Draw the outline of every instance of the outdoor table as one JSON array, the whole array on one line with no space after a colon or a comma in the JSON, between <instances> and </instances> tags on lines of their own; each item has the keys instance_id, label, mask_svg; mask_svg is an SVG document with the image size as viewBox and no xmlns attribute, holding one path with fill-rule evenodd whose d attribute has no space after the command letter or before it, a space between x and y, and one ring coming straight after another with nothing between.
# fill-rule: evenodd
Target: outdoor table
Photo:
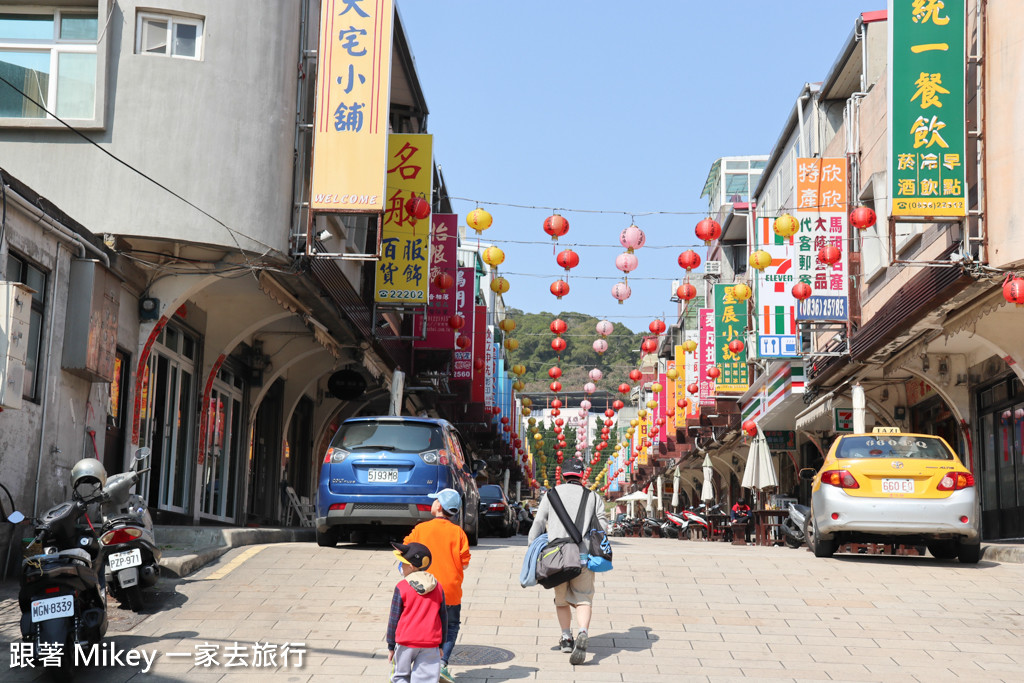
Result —
<instances>
[{"instance_id":1,"label":"outdoor table","mask_svg":"<svg viewBox=\"0 0 1024 683\"><path fill-rule=\"evenodd\" d=\"M708 521L709 527L708 540L725 540L725 533L729 523L729 515L721 514L709 514L704 518Z\"/></svg>"},{"instance_id":2,"label":"outdoor table","mask_svg":"<svg viewBox=\"0 0 1024 683\"><path fill-rule=\"evenodd\" d=\"M789 514L788 510L753 510L752 512L755 525L756 544L762 546L773 545L777 539L777 533L774 534L775 538L773 538L773 532Z\"/></svg>"}]
</instances>

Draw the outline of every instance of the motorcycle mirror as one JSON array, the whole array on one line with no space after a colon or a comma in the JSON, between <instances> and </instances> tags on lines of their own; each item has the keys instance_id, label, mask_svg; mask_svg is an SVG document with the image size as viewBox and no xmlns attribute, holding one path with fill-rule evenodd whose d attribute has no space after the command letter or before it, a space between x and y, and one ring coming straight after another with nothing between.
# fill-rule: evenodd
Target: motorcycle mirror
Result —
<instances>
[{"instance_id":1,"label":"motorcycle mirror","mask_svg":"<svg viewBox=\"0 0 1024 683\"><path fill-rule=\"evenodd\" d=\"M150 457L152 452L150 448L146 447L142 447L137 449L134 455L135 460L140 461L144 460Z\"/></svg>"},{"instance_id":2,"label":"motorcycle mirror","mask_svg":"<svg viewBox=\"0 0 1024 683\"><path fill-rule=\"evenodd\" d=\"M816 469L810 468L804 468L799 471L799 478L806 480L813 480L817 473Z\"/></svg>"},{"instance_id":3,"label":"motorcycle mirror","mask_svg":"<svg viewBox=\"0 0 1024 683\"><path fill-rule=\"evenodd\" d=\"M25 520L24 514L19 511L15 510L7 517L7 521L13 524L17 524Z\"/></svg>"}]
</instances>

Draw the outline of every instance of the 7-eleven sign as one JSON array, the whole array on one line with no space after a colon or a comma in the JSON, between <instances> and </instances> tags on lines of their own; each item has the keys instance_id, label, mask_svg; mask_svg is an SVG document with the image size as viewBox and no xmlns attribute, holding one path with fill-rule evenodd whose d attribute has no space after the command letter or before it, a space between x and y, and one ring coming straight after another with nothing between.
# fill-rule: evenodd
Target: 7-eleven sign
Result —
<instances>
[{"instance_id":1,"label":"7-eleven sign","mask_svg":"<svg viewBox=\"0 0 1024 683\"><path fill-rule=\"evenodd\" d=\"M853 409L846 409L834 408L834 423L836 432L853 432Z\"/></svg>"},{"instance_id":2,"label":"7-eleven sign","mask_svg":"<svg viewBox=\"0 0 1024 683\"><path fill-rule=\"evenodd\" d=\"M753 248L768 252L772 257L771 265L755 274L755 304L758 336L771 336L772 344L758 343L762 357L787 354L766 352L772 348L795 348L797 331L796 322L796 300L792 297L791 289L796 280L795 256L796 252L791 238L783 238L776 235L772 229L774 218L761 218L758 227L756 244Z\"/></svg>"}]
</instances>

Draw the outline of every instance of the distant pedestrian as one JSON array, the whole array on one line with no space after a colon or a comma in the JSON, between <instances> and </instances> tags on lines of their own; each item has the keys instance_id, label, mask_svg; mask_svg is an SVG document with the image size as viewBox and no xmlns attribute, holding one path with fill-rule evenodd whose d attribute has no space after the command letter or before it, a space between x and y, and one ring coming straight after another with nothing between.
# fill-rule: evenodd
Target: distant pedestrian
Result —
<instances>
[{"instance_id":1,"label":"distant pedestrian","mask_svg":"<svg viewBox=\"0 0 1024 683\"><path fill-rule=\"evenodd\" d=\"M444 641L447 629L447 614L443 590L432 575L425 571L431 564L431 553L427 547L419 543L403 544L392 543L395 555L401 560L401 567L404 577L396 586L392 599L386 636L391 666L390 681L394 683L438 683L440 671L440 646Z\"/></svg>"},{"instance_id":2,"label":"distant pedestrian","mask_svg":"<svg viewBox=\"0 0 1024 683\"><path fill-rule=\"evenodd\" d=\"M440 680L446 683L453 683L453 679L448 669L448 665L456 639L460 631L462 588L464 571L468 566L471 558L468 539L461 527L452 521L461 512L462 502L460 494L453 489L447 488L429 496L434 499L431 509L434 519L419 523L404 540L405 543L420 543L429 548L434 559L428 570L442 586L446 595L448 624L447 636L442 646Z\"/></svg>"},{"instance_id":3,"label":"distant pedestrian","mask_svg":"<svg viewBox=\"0 0 1024 683\"><path fill-rule=\"evenodd\" d=\"M558 622L561 629L559 647L563 653L570 653L570 664L575 665L583 663L589 642L588 631L592 614L592 603L594 592L594 572L584 567L579 576L554 588L554 600ZM583 483L584 465L581 459L571 459L563 464L562 475L566 483L554 487L570 518L575 520L586 493ZM568 538L569 534L551 507L550 501L546 494L540 504L528 537L531 543L539 536L546 532L550 539ZM589 502L583 520L582 535L586 532L596 520L602 530L607 530L608 524L602 497L598 495L588 496ZM578 631L575 639L572 634L572 608L575 608ZM585 542L580 542L580 556L588 553Z\"/></svg>"}]
</instances>

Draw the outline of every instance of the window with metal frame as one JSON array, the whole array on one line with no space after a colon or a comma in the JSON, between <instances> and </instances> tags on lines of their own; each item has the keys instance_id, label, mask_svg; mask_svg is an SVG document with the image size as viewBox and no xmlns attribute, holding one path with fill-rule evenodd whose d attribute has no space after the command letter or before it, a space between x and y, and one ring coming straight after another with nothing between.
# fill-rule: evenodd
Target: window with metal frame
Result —
<instances>
[{"instance_id":1,"label":"window with metal frame","mask_svg":"<svg viewBox=\"0 0 1024 683\"><path fill-rule=\"evenodd\" d=\"M202 41L204 29L204 22L203 18L141 11L137 14L135 54L164 56L183 59L202 60Z\"/></svg>"},{"instance_id":2,"label":"window with metal frame","mask_svg":"<svg viewBox=\"0 0 1024 683\"><path fill-rule=\"evenodd\" d=\"M32 9L0 9L0 76L14 87L0 87L0 118L23 119L48 119L47 109L61 119L95 119L97 99L97 46L99 25L97 12L73 8L61 9Z\"/></svg>"},{"instance_id":3,"label":"window with metal frame","mask_svg":"<svg viewBox=\"0 0 1024 683\"><path fill-rule=\"evenodd\" d=\"M48 275L46 271L12 252L8 252L6 275L7 280L22 283L33 289L29 334L26 356L23 392L23 398L37 403L40 397L39 386L39 377L41 366L42 335L46 301L46 288Z\"/></svg>"}]
</instances>

